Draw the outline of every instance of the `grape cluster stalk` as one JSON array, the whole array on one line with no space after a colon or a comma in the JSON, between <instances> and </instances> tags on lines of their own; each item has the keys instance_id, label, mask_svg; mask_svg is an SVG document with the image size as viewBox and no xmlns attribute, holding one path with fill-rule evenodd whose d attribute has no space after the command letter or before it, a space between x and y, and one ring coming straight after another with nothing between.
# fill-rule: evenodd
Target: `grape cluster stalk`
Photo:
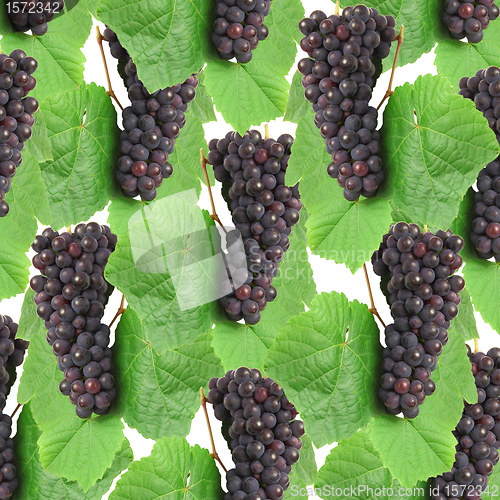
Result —
<instances>
[{"instance_id":1,"label":"grape cluster stalk","mask_svg":"<svg viewBox=\"0 0 500 500\"><path fill-rule=\"evenodd\" d=\"M466 38L471 43L478 43L482 41L484 36L484 30L489 26L491 21L495 21L500 16L500 11L494 0L446 0L444 6L444 12L442 18L444 23L448 29L452 38L459 40Z\"/></svg>"},{"instance_id":2,"label":"grape cluster stalk","mask_svg":"<svg viewBox=\"0 0 500 500\"><path fill-rule=\"evenodd\" d=\"M82 418L88 418L94 413L101 415L107 413L116 393L112 371L112 352L109 347L110 337L110 328L101 323L105 306L112 291L104 277L105 266L117 243L117 238L108 227L91 222L77 225L73 233L65 232L60 234L48 228L36 237L32 247L36 254L33 258L33 266L42 273L31 279L30 286L36 294L34 300L37 307L37 314L45 323L47 330L47 340L57 358L59 369L65 373L59 387L61 394L68 396L76 408L76 414Z\"/></svg>"},{"instance_id":3,"label":"grape cluster stalk","mask_svg":"<svg viewBox=\"0 0 500 500\"><path fill-rule=\"evenodd\" d=\"M433 479L431 483L433 488L437 494L432 496L432 500L464 499L469 500L479 500L488 483L488 478L492 473L495 465L499 462L500 430L500 348L491 348L486 355L482 352L472 353L468 345L467 347L477 390L478 402L473 404L465 403L462 417L458 423L454 433L457 440L455 462L451 470Z\"/></svg>"},{"instance_id":4,"label":"grape cluster stalk","mask_svg":"<svg viewBox=\"0 0 500 500\"><path fill-rule=\"evenodd\" d=\"M15 491L18 487L18 480L16 477L16 468L14 464L14 444L11 438L12 428L12 419L8 415L3 413L6 402L6 398L9 392L13 382L10 377L9 372L9 367L13 368L22 365L29 342L23 340L15 337L18 331L18 324L14 322L9 316L0 316L0 451L0 500L10 499Z\"/></svg>"},{"instance_id":5,"label":"grape cluster stalk","mask_svg":"<svg viewBox=\"0 0 500 500\"><path fill-rule=\"evenodd\" d=\"M470 238L480 257L486 259L494 257L496 261L500 261L500 156L480 171L477 181L477 190L474 196L474 216ZM479 70L474 77L464 77L459 81L460 93L463 97L474 101L476 108L482 112L490 127L495 133L498 141L500 142L500 68L492 66L484 70Z\"/></svg>"},{"instance_id":6,"label":"grape cluster stalk","mask_svg":"<svg viewBox=\"0 0 500 500\"><path fill-rule=\"evenodd\" d=\"M226 261L229 279L223 286L227 293L220 301L230 319L236 321L244 319L247 324L257 324L260 319L260 312L278 295L272 284L272 279L278 275L279 265L290 246L289 238L293 226L299 222L302 205L297 185L291 188L285 185L285 178L293 140L290 135L282 135L276 140L269 138L264 140L258 130L251 130L243 136L236 132L229 132L224 139L210 141L209 146L208 162L213 166L215 178L222 183L236 229L226 235L227 256Z\"/></svg>"},{"instance_id":7,"label":"grape cluster stalk","mask_svg":"<svg viewBox=\"0 0 500 500\"><path fill-rule=\"evenodd\" d=\"M236 58L239 63L249 63L253 56L253 52L261 41L266 40L270 33L264 22L271 9L271 0L217 0L215 11L217 18L214 22L211 40L222 59L228 60Z\"/></svg>"},{"instance_id":8,"label":"grape cluster stalk","mask_svg":"<svg viewBox=\"0 0 500 500\"><path fill-rule=\"evenodd\" d=\"M48 23L54 18L55 14L62 12L64 5L64 0L33 0L25 2L9 0L6 3L9 16L12 23L18 31L27 31L31 30L32 34L39 36L46 34L48 30Z\"/></svg>"},{"instance_id":9,"label":"grape cluster stalk","mask_svg":"<svg viewBox=\"0 0 500 500\"><path fill-rule=\"evenodd\" d=\"M289 475L293 466L299 461L302 444L301 438L304 434L304 426L302 421L296 419L297 412L294 406L287 398L282 388L270 378L262 376L259 370L242 367L230 371L222 378L210 379L208 399L213 405L216 418L221 421L230 423L228 434L234 467L226 473L227 492L223 500L281 500L290 484Z\"/></svg>"},{"instance_id":10,"label":"grape cluster stalk","mask_svg":"<svg viewBox=\"0 0 500 500\"><path fill-rule=\"evenodd\" d=\"M29 92L35 88L36 81L33 75L38 66L37 61L32 57L28 57L24 51L17 49L8 54L0 54L0 217L6 216L10 209L8 204L5 200L6 193L10 192L12 180L22 162L22 151L26 141L31 138L34 121L33 115L38 109L38 101L33 97L28 96Z\"/></svg>"},{"instance_id":11,"label":"grape cluster stalk","mask_svg":"<svg viewBox=\"0 0 500 500\"><path fill-rule=\"evenodd\" d=\"M106 27L103 36L110 44L111 54L123 63L125 82L131 104L123 110L123 130L120 136L120 155L116 179L127 197L140 196L143 201L153 201L157 195L157 190L165 179L172 175L173 167L168 161L170 155L174 152L175 142L186 122L185 114L189 103L195 99L198 82L196 75L192 75L183 83L150 93L138 77L136 66L127 52L121 45L113 31Z\"/></svg>"},{"instance_id":12,"label":"grape cluster stalk","mask_svg":"<svg viewBox=\"0 0 500 500\"><path fill-rule=\"evenodd\" d=\"M299 45L310 56L299 62L298 69L303 76L302 83L305 89L305 98L311 103L316 114L314 120L325 142L326 151L333 156L327 170L330 177L335 178L344 190L344 197L349 201L356 201L361 197L373 197L384 180L381 157L380 135L377 130L378 120L378 111L369 105L373 88L381 69L381 60L389 55L391 44L396 38L394 17L380 15L376 9L360 5L344 8L342 15L327 16L323 11L316 11L299 23L299 28L304 37Z\"/></svg>"},{"instance_id":13,"label":"grape cluster stalk","mask_svg":"<svg viewBox=\"0 0 500 500\"><path fill-rule=\"evenodd\" d=\"M418 225L401 222L393 226L372 258L375 273L385 278L382 287L390 305L394 323L387 326L385 330L386 347L383 352L383 374L381 378L379 395L389 414L403 413L408 419L418 416L420 404L437 389L430 377L437 366L437 360L448 340L447 330L451 322L458 314L458 306L461 300L459 293L465 288L463 277L453 274L462 266L462 259L459 254L464 245L463 238L448 231L428 232L422 233Z\"/></svg>"}]
</instances>

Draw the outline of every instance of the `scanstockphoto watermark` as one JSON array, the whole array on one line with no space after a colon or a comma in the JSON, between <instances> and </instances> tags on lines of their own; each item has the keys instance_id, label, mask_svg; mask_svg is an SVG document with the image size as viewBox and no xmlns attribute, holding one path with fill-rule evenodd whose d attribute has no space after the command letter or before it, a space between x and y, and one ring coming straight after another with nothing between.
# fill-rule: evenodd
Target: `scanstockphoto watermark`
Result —
<instances>
[{"instance_id":1,"label":"scanstockphoto watermark","mask_svg":"<svg viewBox=\"0 0 500 500\"><path fill-rule=\"evenodd\" d=\"M168 282L173 285L179 308L183 311L204 305L226 296L262 273L274 279L280 272L282 279L304 283L312 280L312 272L302 264L310 259L305 248L299 251L291 250L287 258L287 264L279 270L278 264L284 259L284 250L277 245L263 249L253 240L253 246L232 227L226 227L227 235L219 228L211 224L207 224L207 217L197 205L198 197L195 190L189 190L157 200L136 212L128 221L128 231L131 250L136 269L143 273L164 275L163 282Z\"/></svg>"},{"instance_id":2,"label":"scanstockphoto watermark","mask_svg":"<svg viewBox=\"0 0 500 500\"><path fill-rule=\"evenodd\" d=\"M325 485L316 489L313 486L301 488L294 484L290 489L291 497L302 497L321 498L325 499L330 498L387 498L391 497L400 498L406 497L411 498L425 497L426 489L416 487L412 488L396 487L376 487L363 484L340 487L333 485Z\"/></svg>"}]
</instances>

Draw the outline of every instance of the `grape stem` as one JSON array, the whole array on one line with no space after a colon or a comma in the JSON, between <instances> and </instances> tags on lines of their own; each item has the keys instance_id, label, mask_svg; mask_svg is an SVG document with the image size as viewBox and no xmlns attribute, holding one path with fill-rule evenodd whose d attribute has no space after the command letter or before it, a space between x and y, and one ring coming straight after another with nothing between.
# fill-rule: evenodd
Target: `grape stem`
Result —
<instances>
[{"instance_id":1,"label":"grape stem","mask_svg":"<svg viewBox=\"0 0 500 500\"><path fill-rule=\"evenodd\" d=\"M336 4L335 13L336 16L339 16L340 10L340 4L339 0L337 0Z\"/></svg>"},{"instance_id":2,"label":"grape stem","mask_svg":"<svg viewBox=\"0 0 500 500\"><path fill-rule=\"evenodd\" d=\"M201 404L203 408L206 420L210 438L212 449L213 450L210 456L219 463L226 474L228 472L226 468L218 455L216 451L214 439L208 413L206 405L207 401L208 401L204 394L203 388L200 388L201 400Z\"/></svg>"},{"instance_id":3,"label":"grape stem","mask_svg":"<svg viewBox=\"0 0 500 500\"><path fill-rule=\"evenodd\" d=\"M116 314L115 315L109 326L110 329L112 326L118 318L121 315L128 309L124 306L125 298L124 294L122 294L122 297L121 302Z\"/></svg>"},{"instance_id":4,"label":"grape stem","mask_svg":"<svg viewBox=\"0 0 500 500\"><path fill-rule=\"evenodd\" d=\"M209 194L211 204L212 208L212 213L210 216L210 218L218 223L226 235L227 231L223 225L216 211L215 205L213 197L209 178L207 168L207 161L205 157L202 148L200 151L201 163L202 169L203 169Z\"/></svg>"},{"instance_id":5,"label":"grape stem","mask_svg":"<svg viewBox=\"0 0 500 500\"><path fill-rule=\"evenodd\" d=\"M370 282L367 269L366 264L363 264L363 268L367 285L371 304L371 307L369 308L369 312L376 316L385 329L385 327L387 327L377 310L375 306Z\"/></svg>"},{"instance_id":6,"label":"grape stem","mask_svg":"<svg viewBox=\"0 0 500 500\"><path fill-rule=\"evenodd\" d=\"M474 346L475 350L474 353L475 353L479 352L479 348L478 339L476 339L478 338L474 339Z\"/></svg>"},{"instance_id":7,"label":"grape stem","mask_svg":"<svg viewBox=\"0 0 500 500\"><path fill-rule=\"evenodd\" d=\"M105 93L109 96L114 99L117 104L123 112L123 107L117 98L112 88L108 67L102 42L103 38L100 31L99 26L96 26L97 34L97 41L99 45L104 66L109 90Z\"/></svg>"},{"instance_id":8,"label":"grape stem","mask_svg":"<svg viewBox=\"0 0 500 500\"><path fill-rule=\"evenodd\" d=\"M267 124L265 124L265 139L269 139L270 135L269 137L269 125Z\"/></svg>"},{"instance_id":9,"label":"grape stem","mask_svg":"<svg viewBox=\"0 0 500 500\"><path fill-rule=\"evenodd\" d=\"M18 411L22 406L22 404L18 404L16 408L12 414L10 418L13 419L14 417Z\"/></svg>"},{"instance_id":10,"label":"grape stem","mask_svg":"<svg viewBox=\"0 0 500 500\"><path fill-rule=\"evenodd\" d=\"M428 227L425 223L424 225L424 233L427 233L428 231Z\"/></svg>"},{"instance_id":11,"label":"grape stem","mask_svg":"<svg viewBox=\"0 0 500 500\"><path fill-rule=\"evenodd\" d=\"M393 65L388 89L382 100L377 108L378 111L385 101L387 99L393 95L395 91L392 91L392 87L395 74L395 72L400 51L404 38L404 25L402 25L400 32L397 38L398 42L394 61Z\"/></svg>"}]
</instances>

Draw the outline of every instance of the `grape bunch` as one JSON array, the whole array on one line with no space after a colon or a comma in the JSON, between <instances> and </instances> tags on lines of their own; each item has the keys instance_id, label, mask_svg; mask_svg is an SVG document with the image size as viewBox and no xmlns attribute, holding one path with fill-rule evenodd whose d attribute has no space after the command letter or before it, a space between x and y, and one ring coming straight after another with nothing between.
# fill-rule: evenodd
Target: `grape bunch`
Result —
<instances>
[{"instance_id":1,"label":"grape bunch","mask_svg":"<svg viewBox=\"0 0 500 500\"><path fill-rule=\"evenodd\" d=\"M472 77L464 77L459 80L459 94L468 99L474 101L477 109L482 112L487 120L490 127L495 133L499 140L500 132L500 67L492 66L486 69L480 70Z\"/></svg>"},{"instance_id":2,"label":"grape bunch","mask_svg":"<svg viewBox=\"0 0 500 500\"><path fill-rule=\"evenodd\" d=\"M151 201L156 198L157 190L165 179L172 175L173 168L168 159L175 149L175 142L186 122L185 112L195 97L198 79L194 74L183 83L150 93L139 79L136 66L126 51L119 42L114 32L107 28L104 32L104 38L109 42L113 56L121 60L127 59L124 69L129 98L132 104L123 110L123 130L120 137L120 148L121 156L118 161L118 170L115 177L128 198L140 195L142 200Z\"/></svg>"},{"instance_id":3,"label":"grape bunch","mask_svg":"<svg viewBox=\"0 0 500 500\"><path fill-rule=\"evenodd\" d=\"M12 179L15 175L18 168L22 162L22 151L26 141L30 139L34 122L33 114L38 110L38 101L33 97L29 97L28 93L36 87L36 80L32 75L37 68L37 61L31 57L27 57L24 51L17 49L10 53L10 55L0 54L0 217L6 216L9 212L9 206L5 199L6 193L10 191Z\"/></svg>"},{"instance_id":4,"label":"grape bunch","mask_svg":"<svg viewBox=\"0 0 500 500\"><path fill-rule=\"evenodd\" d=\"M0 317L0 341L0 356L2 357L7 356L6 362L8 366L15 367L22 365L29 342L16 337L18 330L18 324L13 321L9 316L4 316L2 322L2 317Z\"/></svg>"},{"instance_id":5,"label":"grape bunch","mask_svg":"<svg viewBox=\"0 0 500 500\"><path fill-rule=\"evenodd\" d=\"M331 178L335 178L344 190L344 197L349 201L357 201L360 196L373 197L384 179L380 154L380 135L377 129L378 111L369 105L374 84L379 73L376 64L389 55L391 44L396 38L394 17L380 15L376 9L358 5L345 8L341 16L333 15L328 17L322 11L316 11L299 23L299 28L304 36L300 44L309 57L301 60L298 66L299 71L303 76L302 83L305 88L305 97L312 105L315 112L315 123L325 141L326 150L333 157L327 171Z\"/></svg>"},{"instance_id":6,"label":"grape bunch","mask_svg":"<svg viewBox=\"0 0 500 500\"><path fill-rule=\"evenodd\" d=\"M116 247L117 238L108 227L92 223L76 225L74 233L64 232L60 234L48 228L36 237L32 247L36 254L33 259L33 266L42 273L31 279L30 286L36 294L34 300L37 307L37 315L44 320L47 330L47 340L57 358L59 369L64 372L64 378L59 387L61 393L70 397L71 402L76 406L76 414L82 418L89 418L93 412L100 415L106 413L116 396L112 372L112 352L109 347L110 329L101 322L107 301L112 290L104 278L104 271L109 257Z\"/></svg>"},{"instance_id":7,"label":"grape bunch","mask_svg":"<svg viewBox=\"0 0 500 500\"><path fill-rule=\"evenodd\" d=\"M10 499L18 487L19 483L17 477L16 478L17 473L15 465L13 463L15 457L14 450L14 443L11 437L12 431L12 420L9 415L0 412L0 442L3 443L3 450L0 454L0 462L3 464L0 468L0 500L5 500Z\"/></svg>"},{"instance_id":8,"label":"grape bunch","mask_svg":"<svg viewBox=\"0 0 500 500\"><path fill-rule=\"evenodd\" d=\"M1 448L0 457L0 500L10 499L14 492L18 486L18 481L16 477L16 468L13 463L14 459L14 444L11 438L11 431L12 421L10 417L2 412L5 407L7 397L13 382L9 374L9 366L14 368L23 364L25 352L30 343L16 337L18 326L9 316L0 316L0 450Z\"/></svg>"},{"instance_id":9,"label":"grape bunch","mask_svg":"<svg viewBox=\"0 0 500 500\"><path fill-rule=\"evenodd\" d=\"M271 0L217 0L215 11L217 18L213 25L212 43L218 51L221 58L227 60L236 58L239 63L247 63L251 61L253 55L252 51L256 49L259 42L268 38L269 32L267 26L263 24L266 16L270 13L271 5Z\"/></svg>"},{"instance_id":10,"label":"grape bunch","mask_svg":"<svg viewBox=\"0 0 500 500\"><path fill-rule=\"evenodd\" d=\"M451 321L458 315L459 293L465 288L464 278L452 274L462 266L462 259L458 253L462 250L464 243L462 238L447 231L438 231L436 235L428 232L422 234L418 225L400 222L393 226L372 258L375 274L386 278L382 287L390 305L394 323L386 327L383 366L379 396L390 414L404 413L407 418L415 418L424 399L435 392L436 386L430 378L437 365L437 360L448 340L447 330Z\"/></svg>"},{"instance_id":11,"label":"grape bunch","mask_svg":"<svg viewBox=\"0 0 500 500\"><path fill-rule=\"evenodd\" d=\"M268 377L263 378L259 370L241 367L230 371L222 378L210 379L208 399L213 405L216 418L221 421L230 423L229 432L229 443L235 467L228 471L226 478L228 493L224 496L224 500L281 500L290 484L289 475L293 465L298 462L302 445L301 437L305 434L303 422L296 419L297 412L294 406L288 400L282 388Z\"/></svg>"},{"instance_id":12,"label":"grape bunch","mask_svg":"<svg viewBox=\"0 0 500 500\"><path fill-rule=\"evenodd\" d=\"M465 38L471 43L477 43L482 41L484 34L484 30L489 26L490 22L495 20L500 16L500 11L494 0L446 0L442 18L444 23L448 29L452 38L459 40Z\"/></svg>"},{"instance_id":13,"label":"grape bunch","mask_svg":"<svg viewBox=\"0 0 500 500\"><path fill-rule=\"evenodd\" d=\"M228 275L231 279L224 288L228 293L220 301L231 320L237 321L243 319L249 324L256 324L260 319L260 312L278 295L271 281L279 273L279 265L290 245L289 237L292 227L299 222L302 205L297 185L291 188L285 185L285 177L293 141L290 135L281 135L278 140L264 139L258 131L252 129L243 136L236 132L229 132L224 139L210 141L209 146L208 162L213 166L215 178L222 183L236 229L228 233L226 238Z\"/></svg>"},{"instance_id":14,"label":"grape bunch","mask_svg":"<svg viewBox=\"0 0 500 500\"><path fill-rule=\"evenodd\" d=\"M472 223L472 232L470 238L480 257L487 259L493 257L500 262L500 156L484 168L480 172L477 181L477 191L474 198L474 219ZM473 100L478 110L482 111L491 129L495 132L497 138L500 142L500 68L493 66L484 70L480 70L471 78L465 77L460 80L459 85L460 89L459 93L465 98Z\"/></svg>"},{"instance_id":15,"label":"grape bunch","mask_svg":"<svg viewBox=\"0 0 500 500\"><path fill-rule=\"evenodd\" d=\"M64 7L64 0L28 0L23 10L23 3L9 0L7 3L7 8L10 19L18 31L26 31L31 30L32 34L39 36L44 35L48 29L48 24L54 17L54 15L62 11ZM20 12L14 13L15 10Z\"/></svg>"},{"instance_id":16,"label":"grape bunch","mask_svg":"<svg viewBox=\"0 0 500 500\"><path fill-rule=\"evenodd\" d=\"M432 482L432 487L438 494L432 496L432 500L464 499L471 500L479 500L488 483L488 479L499 460L500 434L500 348L491 348L486 355L481 352L473 354L467 346L477 389L478 403L472 404L465 403L463 414L455 429L454 434L457 439L455 462L451 470L436 478Z\"/></svg>"}]
</instances>

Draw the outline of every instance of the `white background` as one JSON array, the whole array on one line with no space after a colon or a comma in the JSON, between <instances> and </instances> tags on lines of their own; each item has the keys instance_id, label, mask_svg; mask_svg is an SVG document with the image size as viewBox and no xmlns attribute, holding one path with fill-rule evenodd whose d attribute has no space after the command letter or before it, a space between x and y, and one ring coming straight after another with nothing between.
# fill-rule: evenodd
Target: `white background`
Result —
<instances>
[{"instance_id":1,"label":"white background","mask_svg":"<svg viewBox=\"0 0 500 500\"><path fill-rule=\"evenodd\" d=\"M364 275L362 269L353 275L346 267L310 254L310 260L313 270L318 293L335 291L342 292L351 300L355 299L368 304L369 298ZM87 83L93 82L107 88L104 68L96 38L95 24L93 30L83 50L87 60L84 77ZM428 73L437 74L434 64L434 52L423 56L415 63L396 70L393 88L408 82L412 83L421 75ZM191 433L186 437L190 444L210 448L210 442L203 413L201 408L193 421ZM126 427L125 433L131 444L135 461L149 455L154 444L153 440L144 439L136 430ZM116 60L109 55L108 43L104 44L114 91L121 103L125 106L128 100L126 91L116 69ZM367 265L376 305L386 324L391 322L390 312L378 285L378 278ZM480 348L485 351L491 347L500 345L496 332L483 322L480 316L476 313L479 332L481 336ZM209 407L217 450L224 464L229 470L232 465L230 453L221 435L219 422L215 420ZM217 121L204 125L206 141L223 137L231 128L217 112ZM17 323L20 317L23 295L19 295L11 299L2 301L0 305L0 313L10 315ZM269 123L270 136L275 138L284 133L295 134L296 125L279 119ZM310 2L302 1L308 16L313 9L321 9L329 16L334 10L334 6L330 0L316 0L312 8ZM381 76L374 92L372 104L376 106L381 100L388 86L390 74L388 72ZM231 218L224 201L215 187L214 194L218 213L224 224L231 224ZM121 296L116 289L106 310L103 322L109 324L119 306ZM334 444L317 450L316 457L319 469ZM12 413L16 405L17 382L10 396L5 412ZM208 192L205 186L199 202L200 207L210 210ZM92 220L102 223L107 222L107 210L95 215ZM297 61L306 56L299 47ZM296 64L288 76L290 83L296 70ZM257 50L262 51L266 50L265 42L260 44ZM263 132L264 124L253 124ZM174 165L174 170L181 167L180 165ZM33 267L31 275L37 274ZM38 85L44 85L43 81L39 81ZM105 26L99 25L102 32ZM108 499L109 493L102 498ZM119 118L121 111L117 108Z\"/></svg>"}]
</instances>

